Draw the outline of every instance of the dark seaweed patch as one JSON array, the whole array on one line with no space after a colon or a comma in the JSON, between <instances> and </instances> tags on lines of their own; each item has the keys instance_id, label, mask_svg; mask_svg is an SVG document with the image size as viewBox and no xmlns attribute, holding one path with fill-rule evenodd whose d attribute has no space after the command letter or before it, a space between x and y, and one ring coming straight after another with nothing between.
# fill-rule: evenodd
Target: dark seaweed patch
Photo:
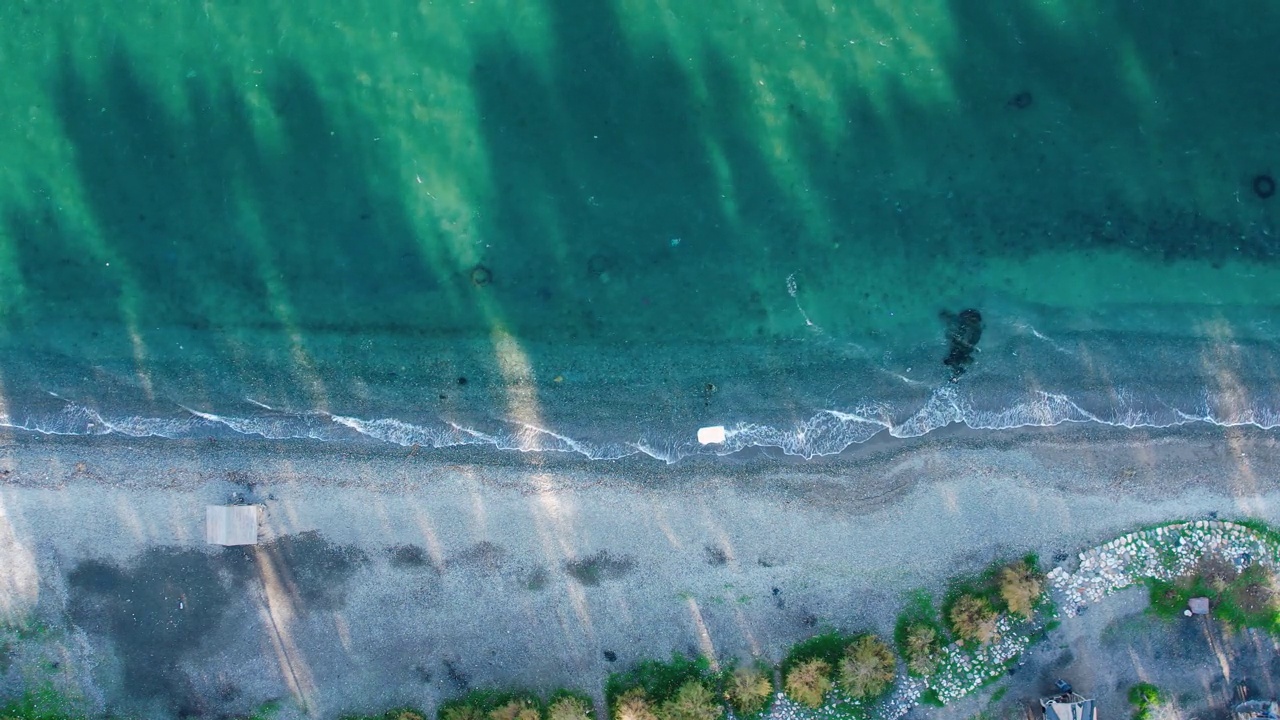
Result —
<instances>
[{"instance_id":1,"label":"dark seaweed patch","mask_svg":"<svg viewBox=\"0 0 1280 720\"><path fill-rule=\"evenodd\" d=\"M629 556L621 556L615 557L606 551L602 550L593 555L565 562L565 571L583 585L590 586L599 585L602 581L617 580L632 572L635 566L635 560Z\"/></svg>"},{"instance_id":2,"label":"dark seaweed patch","mask_svg":"<svg viewBox=\"0 0 1280 720\"><path fill-rule=\"evenodd\" d=\"M974 355L984 327L981 313L974 309L966 309L957 314L944 311L942 316L947 325L946 333L949 349L943 364L951 369L951 381L956 382L967 370L974 360Z\"/></svg>"}]
</instances>

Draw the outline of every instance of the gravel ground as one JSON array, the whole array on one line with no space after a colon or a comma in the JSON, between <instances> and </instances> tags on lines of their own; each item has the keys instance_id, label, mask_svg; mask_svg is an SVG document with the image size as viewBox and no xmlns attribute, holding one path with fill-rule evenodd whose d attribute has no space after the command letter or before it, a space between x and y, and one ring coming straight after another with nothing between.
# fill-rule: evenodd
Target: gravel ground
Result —
<instances>
[{"instance_id":1,"label":"gravel ground","mask_svg":"<svg viewBox=\"0 0 1280 720\"><path fill-rule=\"evenodd\" d=\"M779 659L789 645L824 626L889 631L906 590L942 587L946 579L1031 550L1046 558L1063 557L1143 524L1211 514L1280 520L1271 438L1265 434L1154 436L1104 444L1083 434L1043 433L993 445L974 435L864 450L856 455L811 464L752 461L714 464L570 463L551 456L494 457L394 455L353 448L319 453L294 444L184 445L95 439L11 440L0 455L0 607L15 621L2 668L7 691L40 676L82 695L92 708L143 716L243 714L269 699L283 699L281 717L330 716L409 703L427 710L468 688L512 684L542 690L565 684L599 696L607 672L676 650ZM263 544L252 550L211 548L203 545L203 504L225 502L234 491L264 505Z\"/></svg>"}]
</instances>

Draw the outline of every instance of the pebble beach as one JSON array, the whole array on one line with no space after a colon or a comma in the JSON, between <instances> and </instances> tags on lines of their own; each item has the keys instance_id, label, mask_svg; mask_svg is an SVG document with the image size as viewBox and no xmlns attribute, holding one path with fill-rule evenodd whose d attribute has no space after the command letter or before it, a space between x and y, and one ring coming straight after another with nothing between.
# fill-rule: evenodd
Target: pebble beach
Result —
<instances>
[{"instance_id":1,"label":"pebble beach","mask_svg":"<svg viewBox=\"0 0 1280 720\"><path fill-rule=\"evenodd\" d=\"M778 661L790 645L824 627L889 634L906 593L919 588L939 593L949 579L1028 552L1062 559L1122 536L1123 540L1083 554L1076 569L1051 574L1055 594L1084 602L1126 581L1107 567L1145 562L1125 551L1161 529L1127 536L1133 529L1192 518L1251 516L1275 523L1280 491L1267 480L1269 437L1164 437L1115 444L1063 433L995 447L970 436L836 462L780 466L743 462L737 468L627 467L611 473L530 455L528 464L478 465L461 456L444 463L418 456L350 453L339 459L270 443L207 454L174 452L171 444L12 439L3 452L4 609L48 623L52 645L67 657L59 681L88 702L163 716L175 696L228 712L246 712L256 702L283 696L323 718L357 708L409 705L430 709L469 686L573 687L597 696L608 673L641 659L667 657L675 651ZM203 544L204 504L226 502L236 492L264 505L260 549L238 555ZM1254 552L1246 527L1197 523L1178 531L1191 543ZM124 680L158 662L165 668L150 674L164 694L142 692ZM599 575L585 579L569 570L587 558L608 559ZM128 593L115 596L88 578L128 578ZM1012 657L1018 632L987 651ZM1239 473L1241 447L1253 458L1248 478ZM1222 479L1214 486L1199 481L1205 473Z\"/></svg>"}]
</instances>

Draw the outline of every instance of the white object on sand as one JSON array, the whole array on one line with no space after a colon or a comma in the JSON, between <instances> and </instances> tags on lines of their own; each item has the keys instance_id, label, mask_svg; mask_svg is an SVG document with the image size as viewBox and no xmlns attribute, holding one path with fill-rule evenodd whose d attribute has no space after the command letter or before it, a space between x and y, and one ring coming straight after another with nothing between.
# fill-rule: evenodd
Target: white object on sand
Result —
<instances>
[{"instance_id":1,"label":"white object on sand","mask_svg":"<svg viewBox=\"0 0 1280 720\"><path fill-rule=\"evenodd\" d=\"M724 426L711 426L700 428L697 433L698 442L704 445L724 443L726 438L726 431Z\"/></svg>"},{"instance_id":2,"label":"white object on sand","mask_svg":"<svg viewBox=\"0 0 1280 720\"><path fill-rule=\"evenodd\" d=\"M206 543L228 546L239 545L256 545L258 540L258 505L236 505L224 506L208 505L206 509Z\"/></svg>"}]
</instances>

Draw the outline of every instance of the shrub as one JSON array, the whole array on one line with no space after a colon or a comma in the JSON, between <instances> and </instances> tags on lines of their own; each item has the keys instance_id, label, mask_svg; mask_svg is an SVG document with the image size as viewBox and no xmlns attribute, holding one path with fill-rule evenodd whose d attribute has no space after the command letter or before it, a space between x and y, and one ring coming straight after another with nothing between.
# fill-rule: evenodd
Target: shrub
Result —
<instances>
[{"instance_id":1,"label":"shrub","mask_svg":"<svg viewBox=\"0 0 1280 720\"><path fill-rule=\"evenodd\" d=\"M693 680L707 682L711 677L709 662L703 657L688 658L675 652L669 660L664 662L651 660L642 661L625 673L612 674L606 684L606 698L612 711L621 695L638 687L654 710L674 697L685 684Z\"/></svg>"},{"instance_id":2,"label":"shrub","mask_svg":"<svg viewBox=\"0 0 1280 720\"><path fill-rule=\"evenodd\" d=\"M618 698L614 712L614 720L659 720L655 712L651 702L642 688L634 688L625 692Z\"/></svg>"},{"instance_id":3,"label":"shrub","mask_svg":"<svg viewBox=\"0 0 1280 720\"><path fill-rule=\"evenodd\" d=\"M925 591L917 591L909 594L905 607L895 623L894 640L899 652L906 662L908 671L919 676L926 676L935 673L940 657L941 646L945 644L947 635L929 593Z\"/></svg>"},{"instance_id":4,"label":"shrub","mask_svg":"<svg viewBox=\"0 0 1280 720\"><path fill-rule=\"evenodd\" d=\"M541 720L541 713L535 704L531 700L517 698L508 701L489 711L488 720Z\"/></svg>"},{"instance_id":5,"label":"shrub","mask_svg":"<svg viewBox=\"0 0 1280 720\"><path fill-rule=\"evenodd\" d=\"M1043 578L1029 565L1024 561L1019 561L1002 569L999 575L999 592L1010 611L1030 620L1032 616L1034 606L1043 591Z\"/></svg>"},{"instance_id":6,"label":"shrub","mask_svg":"<svg viewBox=\"0 0 1280 720\"><path fill-rule=\"evenodd\" d=\"M953 632L961 639L987 643L996 636L996 613L987 600L970 594L963 594L957 598L951 608L949 616Z\"/></svg>"},{"instance_id":7,"label":"shrub","mask_svg":"<svg viewBox=\"0 0 1280 720\"><path fill-rule=\"evenodd\" d=\"M1160 692L1157 687L1149 683L1140 683L1130 688L1128 699L1135 707L1134 720L1148 720L1156 706L1161 702Z\"/></svg>"},{"instance_id":8,"label":"shrub","mask_svg":"<svg viewBox=\"0 0 1280 720\"><path fill-rule=\"evenodd\" d=\"M439 720L542 720L541 703L535 696L512 692L488 690L476 690L460 698L448 701L439 709L438 716ZM389 713L382 720L393 720L393 715Z\"/></svg>"},{"instance_id":9,"label":"shrub","mask_svg":"<svg viewBox=\"0 0 1280 720\"><path fill-rule=\"evenodd\" d=\"M904 633L903 648L908 669L912 673L923 676L932 674L937 669L938 657L941 646L937 632L932 626L922 623L907 626Z\"/></svg>"},{"instance_id":10,"label":"shrub","mask_svg":"<svg viewBox=\"0 0 1280 720\"><path fill-rule=\"evenodd\" d=\"M735 669L727 679L726 686L726 695L731 706L739 713L750 714L762 711L773 694L773 683L765 673L756 667L740 667Z\"/></svg>"},{"instance_id":11,"label":"shrub","mask_svg":"<svg viewBox=\"0 0 1280 720\"><path fill-rule=\"evenodd\" d=\"M867 634L859 637L851 643L840 662L839 671L840 682L844 690L855 698L873 698L887 690L895 675L895 657L888 645L873 635Z\"/></svg>"},{"instance_id":12,"label":"shrub","mask_svg":"<svg viewBox=\"0 0 1280 720\"><path fill-rule=\"evenodd\" d=\"M660 707L658 715L661 720L717 720L723 713L723 708L716 700L710 689L701 681L691 680L683 685L674 696Z\"/></svg>"},{"instance_id":13,"label":"shrub","mask_svg":"<svg viewBox=\"0 0 1280 720\"><path fill-rule=\"evenodd\" d=\"M441 720L487 720L487 715L482 709L469 704L456 704L443 708L440 714Z\"/></svg>"},{"instance_id":14,"label":"shrub","mask_svg":"<svg viewBox=\"0 0 1280 720\"><path fill-rule=\"evenodd\" d=\"M592 720L592 709L590 703L582 698L570 695L565 695L552 701L548 707L547 716L549 720Z\"/></svg>"},{"instance_id":15,"label":"shrub","mask_svg":"<svg viewBox=\"0 0 1280 720\"><path fill-rule=\"evenodd\" d=\"M824 696L832 687L830 676L832 667L827 661L815 658L798 663L787 672L784 684L787 695L797 702L816 709L822 705Z\"/></svg>"}]
</instances>

